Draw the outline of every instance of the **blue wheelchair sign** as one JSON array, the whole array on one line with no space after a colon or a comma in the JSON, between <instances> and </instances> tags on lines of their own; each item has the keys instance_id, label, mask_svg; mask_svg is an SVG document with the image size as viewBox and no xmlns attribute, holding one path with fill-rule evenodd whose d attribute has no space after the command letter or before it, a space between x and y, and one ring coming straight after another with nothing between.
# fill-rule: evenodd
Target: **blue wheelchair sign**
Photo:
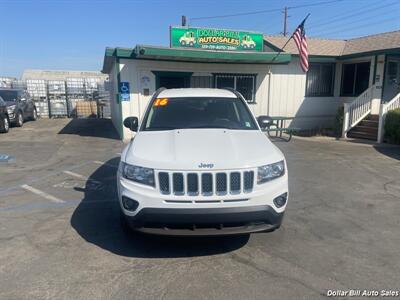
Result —
<instances>
[{"instance_id":1,"label":"blue wheelchair sign","mask_svg":"<svg viewBox=\"0 0 400 300\"><path fill-rule=\"evenodd\" d=\"M121 101L130 101L130 91L129 82L120 82L119 91L120 89L120 95Z\"/></svg>"}]
</instances>

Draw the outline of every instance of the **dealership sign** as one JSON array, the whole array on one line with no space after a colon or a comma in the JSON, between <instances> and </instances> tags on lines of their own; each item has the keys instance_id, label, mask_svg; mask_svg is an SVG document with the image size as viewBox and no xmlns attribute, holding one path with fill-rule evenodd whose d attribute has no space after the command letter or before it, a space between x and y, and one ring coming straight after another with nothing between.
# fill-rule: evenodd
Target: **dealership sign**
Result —
<instances>
[{"instance_id":1,"label":"dealership sign","mask_svg":"<svg viewBox=\"0 0 400 300\"><path fill-rule=\"evenodd\" d=\"M248 32L229 30L219 29L184 27L170 27L170 43L171 47L179 47L200 49L230 51L263 51L263 37L262 33Z\"/></svg>"}]
</instances>

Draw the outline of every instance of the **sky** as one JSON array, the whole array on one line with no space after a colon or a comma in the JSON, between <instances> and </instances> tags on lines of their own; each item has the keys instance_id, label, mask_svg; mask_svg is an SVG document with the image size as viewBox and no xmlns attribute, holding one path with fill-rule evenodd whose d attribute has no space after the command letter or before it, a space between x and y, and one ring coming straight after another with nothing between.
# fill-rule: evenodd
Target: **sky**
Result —
<instances>
[{"instance_id":1,"label":"sky","mask_svg":"<svg viewBox=\"0 0 400 300\"><path fill-rule=\"evenodd\" d=\"M222 0L97 0L0 0L1 29L0 40L0 76L11 76L20 78L24 69L85 70L101 71L103 62L105 47L133 47L137 44L169 46L169 25L180 25L182 15L186 15L190 26L258 31L268 34L281 34L283 30L283 8L288 6L288 31L292 32L305 16L310 13L305 26L308 36L341 39L347 39L382 32L400 30L400 0Z\"/></svg>"}]
</instances>

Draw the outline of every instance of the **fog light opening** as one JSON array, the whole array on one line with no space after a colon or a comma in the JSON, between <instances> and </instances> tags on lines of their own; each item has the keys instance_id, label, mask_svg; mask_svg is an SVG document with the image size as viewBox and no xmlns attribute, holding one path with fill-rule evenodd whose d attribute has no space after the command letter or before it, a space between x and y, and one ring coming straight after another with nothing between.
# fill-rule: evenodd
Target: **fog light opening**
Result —
<instances>
[{"instance_id":1,"label":"fog light opening","mask_svg":"<svg viewBox=\"0 0 400 300\"><path fill-rule=\"evenodd\" d=\"M123 206L125 209L130 211L134 211L138 208L139 204L137 201L124 196L122 196L122 202Z\"/></svg>"},{"instance_id":2,"label":"fog light opening","mask_svg":"<svg viewBox=\"0 0 400 300\"><path fill-rule=\"evenodd\" d=\"M275 198L273 201L276 206L277 207L279 208L285 205L287 200L287 193L285 193Z\"/></svg>"}]
</instances>

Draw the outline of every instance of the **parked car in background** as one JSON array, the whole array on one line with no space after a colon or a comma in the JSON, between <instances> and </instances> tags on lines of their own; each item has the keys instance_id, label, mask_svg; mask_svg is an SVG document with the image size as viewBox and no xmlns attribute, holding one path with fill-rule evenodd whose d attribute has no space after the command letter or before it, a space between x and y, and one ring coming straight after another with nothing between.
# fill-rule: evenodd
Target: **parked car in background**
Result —
<instances>
[{"instance_id":1,"label":"parked car in background","mask_svg":"<svg viewBox=\"0 0 400 300\"><path fill-rule=\"evenodd\" d=\"M8 117L7 106L4 100L0 96L0 133L7 133L9 130L9 121Z\"/></svg>"},{"instance_id":2,"label":"parked car in background","mask_svg":"<svg viewBox=\"0 0 400 300\"><path fill-rule=\"evenodd\" d=\"M9 122L17 127L21 127L26 120L37 120L37 112L36 107L32 99L29 94L25 91L20 89L14 89L0 88L0 96L6 103Z\"/></svg>"}]
</instances>

